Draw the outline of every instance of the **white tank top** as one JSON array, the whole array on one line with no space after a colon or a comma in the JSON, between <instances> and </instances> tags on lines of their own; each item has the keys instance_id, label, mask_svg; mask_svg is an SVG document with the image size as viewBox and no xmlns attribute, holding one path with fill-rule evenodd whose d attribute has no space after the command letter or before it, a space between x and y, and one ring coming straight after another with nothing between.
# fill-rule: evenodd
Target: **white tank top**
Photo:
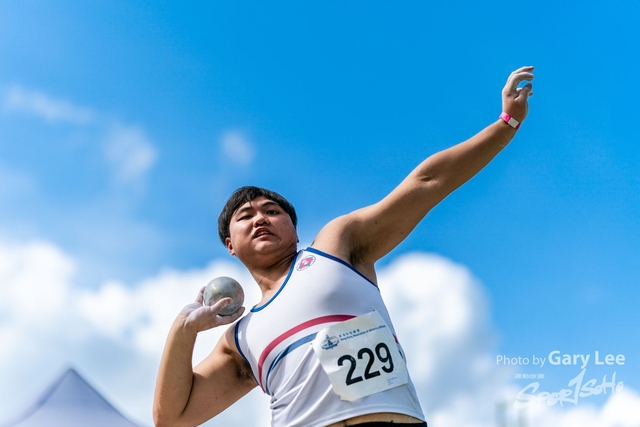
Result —
<instances>
[{"instance_id":1,"label":"white tank top","mask_svg":"<svg viewBox=\"0 0 640 427\"><path fill-rule=\"evenodd\" d=\"M381 412L401 413L423 420L424 416L411 380L406 384L350 402L341 399L333 390L328 377L314 352L311 343L319 331L331 325L375 310L381 315L395 336L395 332L377 286L344 261L313 248L309 248L298 253L282 286L270 300L261 306L256 306L235 325L236 346L251 367L254 376L263 391L271 396L272 426L277 427L291 426L319 427L360 415Z\"/></svg>"}]
</instances>

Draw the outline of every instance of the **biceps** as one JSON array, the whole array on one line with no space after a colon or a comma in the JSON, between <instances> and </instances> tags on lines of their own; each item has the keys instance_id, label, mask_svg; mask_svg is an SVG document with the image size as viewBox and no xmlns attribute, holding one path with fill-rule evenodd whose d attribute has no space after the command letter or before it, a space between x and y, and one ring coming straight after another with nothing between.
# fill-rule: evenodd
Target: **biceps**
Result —
<instances>
[{"instance_id":1,"label":"biceps","mask_svg":"<svg viewBox=\"0 0 640 427\"><path fill-rule=\"evenodd\" d=\"M199 425L219 414L245 395L257 385L254 380L244 372L243 367L238 365L239 361L233 354L213 354L208 357L194 369L194 380L188 404L183 414L184 420L188 422L184 425Z\"/></svg>"}]
</instances>

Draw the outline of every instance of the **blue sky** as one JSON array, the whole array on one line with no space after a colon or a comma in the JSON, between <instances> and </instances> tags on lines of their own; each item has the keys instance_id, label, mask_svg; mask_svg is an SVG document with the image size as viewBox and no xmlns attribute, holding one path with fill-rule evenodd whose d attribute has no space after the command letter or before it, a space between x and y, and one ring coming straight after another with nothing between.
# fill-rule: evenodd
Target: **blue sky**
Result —
<instances>
[{"instance_id":1,"label":"blue sky","mask_svg":"<svg viewBox=\"0 0 640 427\"><path fill-rule=\"evenodd\" d=\"M640 389L637 300L640 271L640 193L638 133L639 91L634 81L640 37L637 21L640 6L635 2L539 2L520 7L498 2L296 2L263 3L107 2L102 3L11 1L0 4L0 243L17 248L36 241L47 242L74 260L73 290L99 291L106 282L119 281L130 289L168 268L183 271L202 269L213 260L225 259L226 251L217 239L216 219L224 200L236 188L250 183L283 193L299 210L301 242L309 244L320 227L335 216L380 200L425 157L473 135L500 115L500 92L510 72L524 64L536 67L529 117L512 143L485 170L434 209L405 242L380 263L381 269L412 252L434 253L466 267L485 290L494 342L490 354L515 356L546 355L553 350L569 353L625 354L626 364L615 369L629 387ZM563 387L580 370L568 366L562 374L544 370L550 389ZM7 329L12 315L0 311L0 320ZM594 369L590 373L611 375L613 368Z\"/></svg>"}]
</instances>

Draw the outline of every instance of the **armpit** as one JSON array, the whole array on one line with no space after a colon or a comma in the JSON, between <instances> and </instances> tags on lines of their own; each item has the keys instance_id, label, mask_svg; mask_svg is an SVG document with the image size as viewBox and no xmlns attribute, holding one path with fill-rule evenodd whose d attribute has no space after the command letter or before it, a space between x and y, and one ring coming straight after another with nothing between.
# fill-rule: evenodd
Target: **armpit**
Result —
<instances>
[{"instance_id":1,"label":"armpit","mask_svg":"<svg viewBox=\"0 0 640 427\"><path fill-rule=\"evenodd\" d=\"M237 378L243 381L248 381L253 384L258 385L258 384L249 365L240 355L234 354L233 356L235 361L236 373Z\"/></svg>"}]
</instances>

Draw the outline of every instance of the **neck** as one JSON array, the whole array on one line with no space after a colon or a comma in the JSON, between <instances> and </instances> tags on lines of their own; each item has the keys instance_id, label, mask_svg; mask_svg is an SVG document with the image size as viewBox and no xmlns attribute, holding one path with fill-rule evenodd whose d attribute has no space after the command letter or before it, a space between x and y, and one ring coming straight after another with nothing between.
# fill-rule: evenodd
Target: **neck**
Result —
<instances>
[{"instance_id":1,"label":"neck","mask_svg":"<svg viewBox=\"0 0 640 427\"><path fill-rule=\"evenodd\" d=\"M291 264L296 256L297 254L297 249L293 248L291 252L274 262L266 265L246 265L254 279L260 288L262 293L262 299L261 303L267 301L281 286L289 271Z\"/></svg>"}]
</instances>

